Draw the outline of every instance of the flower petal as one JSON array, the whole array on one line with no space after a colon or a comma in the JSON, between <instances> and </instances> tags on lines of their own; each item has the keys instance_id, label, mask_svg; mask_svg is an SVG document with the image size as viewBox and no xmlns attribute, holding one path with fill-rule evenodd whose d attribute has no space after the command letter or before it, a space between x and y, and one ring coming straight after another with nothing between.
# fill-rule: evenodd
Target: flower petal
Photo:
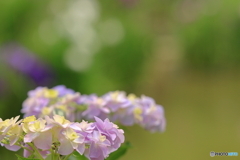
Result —
<instances>
[{"instance_id":1,"label":"flower petal","mask_svg":"<svg viewBox=\"0 0 240 160\"><path fill-rule=\"evenodd\" d=\"M59 147L58 153L62 155L68 155L73 152L74 149L73 148L70 142L66 139L64 140L63 140L59 143L61 143Z\"/></svg>"},{"instance_id":2,"label":"flower petal","mask_svg":"<svg viewBox=\"0 0 240 160\"><path fill-rule=\"evenodd\" d=\"M40 133L40 134L34 141L35 146L40 149L45 150L49 149L51 148L52 140L52 133L49 131L47 132Z\"/></svg>"},{"instance_id":3,"label":"flower petal","mask_svg":"<svg viewBox=\"0 0 240 160\"><path fill-rule=\"evenodd\" d=\"M21 147L20 146L12 145L13 146L7 145L3 145L9 150L14 151L18 151Z\"/></svg>"},{"instance_id":4,"label":"flower petal","mask_svg":"<svg viewBox=\"0 0 240 160\"><path fill-rule=\"evenodd\" d=\"M79 144L77 148L76 147L77 152L79 152L82 156L85 150L85 144Z\"/></svg>"},{"instance_id":5,"label":"flower petal","mask_svg":"<svg viewBox=\"0 0 240 160\"><path fill-rule=\"evenodd\" d=\"M24 138L24 142L26 143L31 142L38 136L39 136L39 133L38 132L32 133L34 132L29 132L31 133L26 134Z\"/></svg>"}]
</instances>

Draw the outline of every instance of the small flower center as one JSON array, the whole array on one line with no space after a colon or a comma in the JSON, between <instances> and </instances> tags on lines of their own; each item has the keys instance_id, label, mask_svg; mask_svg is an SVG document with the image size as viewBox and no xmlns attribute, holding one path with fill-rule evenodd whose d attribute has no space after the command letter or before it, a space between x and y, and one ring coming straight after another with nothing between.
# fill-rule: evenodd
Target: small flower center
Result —
<instances>
[{"instance_id":1,"label":"small flower center","mask_svg":"<svg viewBox=\"0 0 240 160\"><path fill-rule=\"evenodd\" d=\"M118 91L113 92L115 93L111 93L111 97L114 101L118 101L117 100L119 93Z\"/></svg>"},{"instance_id":2,"label":"small flower center","mask_svg":"<svg viewBox=\"0 0 240 160\"><path fill-rule=\"evenodd\" d=\"M49 98L56 98L58 96L58 92L56 90L52 89L46 89L44 93L44 97Z\"/></svg>"},{"instance_id":3,"label":"small flower center","mask_svg":"<svg viewBox=\"0 0 240 160\"><path fill-rule=\"evenodd\" d=\"M57 108L61 109L62 111L67 112L67 106L65 105L59 105Z\"/></svg>"},{"instance_id":4,"label":"small flower center","mask_svg":"<svg viewBox=\"0 0 240 160\"><path fill-rule=\"evenodd\" d=\"M51 113L51 109L48 107L44 107L42 110L42 114L45 115L49 115Z\"/></svg>"},{"instance_id":5,"label":"small flower center","mask_svg":"<svg viewBox=\"0 0 240 160\"><path fill-rule=\"evenodd\" d=\"M70 139L72 141L79 137L76 133L77 132L72 132L69 136L68 134L68 139Z\"/></svg>"},{"instance_id":6,"label":"small flower center","mask_svg":"<svg viewBox=\"0 0 240 160\"><path fill-rule=\"evenodd\" d=\"M129 94L128 97L129 100L132 101L133 101L137 98L135 94Z\"/></svg>"},{"instance_id":7,"label":"small flower center","mask_svg":"<svg viewBox=\"0 0 240 160\"><path fill-rule=\"evenodd\" d=\"M141 117L142 111L143 110L139 107L137 108L135 108L133 112L134 114L134 116L136 119L141 121L142 119L142 115Z\"/></svg>"},{"instance_id":8,"label":"small flower center","mask_svg":"<svg viewBox=\"0 0 240 160\"><path fill-rule=\"evenodd\" d=\"M40 123L41 122L37 121L33 124L35 129L38 130L40 129Z\"/></svg>"},{"instance_id":9,"label":"small flower center","mask_svg":"<svg viewBox=\"0 0 240 160\"><path fill-rule=\"evenodd\" d=\"M99 138L101 142L104 142L106 140L106 136L102 135L99 137Z\"/></svg>"}]
</instances>

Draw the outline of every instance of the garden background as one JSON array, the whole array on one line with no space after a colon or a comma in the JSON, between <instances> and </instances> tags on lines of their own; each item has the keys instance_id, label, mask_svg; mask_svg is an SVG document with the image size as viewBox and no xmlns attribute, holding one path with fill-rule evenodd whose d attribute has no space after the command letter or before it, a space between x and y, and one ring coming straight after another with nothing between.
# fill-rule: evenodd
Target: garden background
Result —
<instances>
[{"instance_id":1,"label":"garden background","mask_svg":"<svg viewBox=\"0 0 240 160\"><path fill-rule=\"evenodd\" d=\"M27 97L27 92L39 86L46 86L51 87L62 84L83 94L95 93L101 95L109 91L122 90L128 93L134 93L138 96L143 94L154 98L157 103L164 106L167 123L166 132L152 134L136 125L125 130L126 136L133 146L121 160L152 160L193 159L197 160L210 159L209 151L222 152L240 152L240 39L240 2L236 0L171 0L119 0L109 1L87 0L50 0L46 1L26 0L1 0L0 5L0 117L4 119L19 115L23 102ZM8 151L4 148L0 148L0 160L16 159L14 152ZM229 159L229 157L221 157L221 159ZM232 160L239 157L231 157Z\"/></svg>"}]
</instances>

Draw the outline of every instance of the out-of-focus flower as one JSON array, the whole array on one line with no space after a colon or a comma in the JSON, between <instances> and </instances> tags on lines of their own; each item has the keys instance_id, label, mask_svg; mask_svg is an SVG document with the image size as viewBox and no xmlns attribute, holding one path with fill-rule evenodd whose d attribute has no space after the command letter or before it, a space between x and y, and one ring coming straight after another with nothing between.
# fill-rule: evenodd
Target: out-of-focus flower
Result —
<instances>
[{"instance_id":1,"label":"out-of-focus flower","mask_svg":"<svg viewBox=\"0 0 240 160\"><path fill-rule=\"evenodd\" d=\"M54 75L50 67L38 58L38 57L21 46L15 43L11 43L4 46L0 49L2 54L1 57L2 61L8 66L14 70L28 77L37 85L48 85L53 81L54 77Z\"/></svg>"},{"instance_id":2,"label":"out-of-focus flower","mask_svg":"<svg viewBox=\"0 0 240 160\"><path fill-rule=\"evenodd\" d=\"M127 93L123 92L116 91L114 92L110 92L102 96L105 102L106 102L106 106L108 106L112 112L114 112L121 108L126 108L130 106L131 104L131 102L127 99L126 94Z\"/></svg>"},{"instance_id":3,"label":"out-of-focus flower","mask_svg":"<svg viewBox=\"0 0 240 160\"><path fill-rule=\"evenodd\" d=\"M19 138L23 131L22 130L21 126L17 125L13 125L7 133L9 140L9 145L12 146L17 142Z\"/></svg>"},{"instance_id":4,"label":"out-of-focus flower","mask_svg":"<svg viewBox=\"0 0 240 160\"><path fill-rule=\"evenodd\" d=\"M53 116L53 113L57 112L57 114L64 114L68 119L73 121L75 119L75 115L73 114L75 110L75 109L72 105L76 103L74 102L79 100L80 95L79 93L75 93L73 90L69 89L64 86L56 86L55 88L49 89L45 87L38 87L34 90L30 91L29 90L28 97L23 103L23 107L21 111L24 115L25 117L29 116L34 115L38 117L43 117L47 115L49 116Z\"/></svg>"},{"instance_id":5,"label":"out-of-focus flower","mask_svg":"<svg viewBox=\"0 0 240 160\"><path fill-rule=\"evenodd\" d=\"M63 85L59 85L55 87L52 87L54 88L52 89L57 91L59 96L61 97L67 95L71 94L69 95L76 93L71 89L67 88Z\"/></svg>"},{"instance_id":6,"label":"out-of-focus flower","mask_svg":"<svg viewBox=\"0 0 240 160\"><path fill-rule=\"evenodd\" d=\"M46 93L46 88L42 87L39 87L34 90L35 91L30 91L28 94L29 97L23 102L23 107L21 111L22 112L26 114L23 116L27 117L32 115L36 115L36 116L40 114L44 106L45 107L49 103L50 99L46 97L44 93Z\"/></svg>"},{"instance_id":7,"label":"out-of-focus flower","mask_svg":"<svg viewBox=\"0 0 240 160\"><path fill-rule=\"evenodd\" d=\"M14 144L18 141L20 134L21 136L22 130L19 126L19 123L21 123L21 119L20 121L18 121L19 117L18 115L17 117L9 119L4 120L4 122L0 117L0 138L1 144L3 144L6 148L10 150L15 151L20 150L18 149L22 148Z\"/></svg>"},{"instance_id":8,"label":"out-of-focus flower","mask_svg":"<svg viewBox=\"0 0 240 160\"><path fill-rule=\"evenodd\" d=\"M91 97L91 100L84 103L87 104L88 108L81 114L88 119L92 119L96 116L102 119L103 119L107 118L109 113L110 113L110 109L106 106L106 101L100 97L94 96L95 97Z\"/></svg>"},{"instance_id":9,"label":"out-of-focus flower","mask_svg":"<svg viewBox=\"0 0 240 160\"><path fill-rule=\"evenodd\" d=\"M142 117L140 121L140 125L144 127L146 129L152 131L150 132L154 132L158 131L162 132L164 131L166 126L166 122L164 114L164 110L162 106L156 104L154 100L151 98L146 96L142 96L140 100L139 99L139 103L142 107L141 116Z\"/></svg>"},{"instance_id":10,"label":"out-of-focus flower","mask_svg":"<svg viewBox=\"0 0 240 160\"><path fill-rule=\"evenodd\" d=\"M17 145L15 145L16 143L19 139L22 134L22 128L18 125L13 125L6 134L7 135L2 134L5 136L7 136L7 139L4 140L7 140L8 144L3 145L8 149L12 151L16 151L20 149L21 147Z\"/></svg>"},{"instance_id":11,"label":"out-of-focus flower","mask_svg":"<svg viewBox=\"0 0 240 160\"><path fill-rule=\"evenodd\" d=\"M12 127L19 124L21 121L16 122L18 121L16 120L18 120L20 116L17 116L17 117L9 119L4 120L4 122L0 117L0 133L1 133L0 135L5 135L11 128ZM1 137L0 140L2 139Z\"/></svg>"},{"instance_id":12,"label":"out-of-focus flower","mask_svg":"<svg viewBox=\"0 0 240 160\"><path fill-rule=\"evenodd\" d=\"M100 97L96 95L83 95L70 89L68 89L64 86L57 86L51 89L43 87L39 87L34 90L29 92L29 98L24 102L22 112L26 114L24 116L35 115L39 117L59 115L65 116L67 120L74 121L81 121L82 119L93 121L95 116L103 120L107 118L114 122L118 122L124 125L129 126L135 123L140 125L144 128L153 132L161 132L165 130L166 122L164 114L164 110L162 106L156 104L152 98L145 96L143 96L140 98L130 93L127 97L125 92L121 91L110 92Z\"/></svg>"}]
</instances>

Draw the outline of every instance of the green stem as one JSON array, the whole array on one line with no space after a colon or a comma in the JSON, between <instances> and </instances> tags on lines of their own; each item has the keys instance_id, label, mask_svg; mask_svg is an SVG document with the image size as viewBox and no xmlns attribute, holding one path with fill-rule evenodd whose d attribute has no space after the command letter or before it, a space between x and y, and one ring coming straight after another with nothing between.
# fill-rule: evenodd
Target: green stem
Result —
<instances>
[{"instance_id":1,"label":"green stem","mask_svg":"<svg viewBox=\"0 0 240 160\"><path fill-rule=\"evenodd\" d=\"M32 153L33 153L33 151L26 147L22 146L21 147L26 150L27 150Z\"/></svg>"},{"instance_id":2,"label":"green stem","mask_svg":"<svg viewBox=\"0 0 240 160\"><path fill-rule=\"evenodd\" d=\"M52 149L51 151L51 155L52 159L50 160L58 160L56 156L55 150Z\"/></svg>"},{"instance_id":3,"label":"green stem","mask_svg":"<svg viewBox=\"0 0 240 160\"><path fill-rule=\"evenodd\" d=\"M51 160L54 160L54 152L52 148L51 151Z\"/></svg>"},{"instance_id":4,"label":"green stem","mask_svg":"<svg viewBox=\"0 0 240 160\"><path fill-rule=\"evenodd\" d=\"M58 160L61 160L60 154L57 154Z\"/></svg>"},{"instance_id":5,"label":"green stem","mask_svg":"<svg viewBox=\"0 0 240 160\"><path fill-rule=\"evenodd\" d=\"M40 160L45 160L43 158L36 147L31 143L27 143L28 145L32 147L32 148L35 152L37 156Z\"/></svg>"},{"instance_id":6,"label":"green stem","mask_svg":"<svg viewBox=\"0 0 240 160\"><path fill-rule=\"evenodd\" d=\"M18 146L19 146L24 149L29 151L29 152L33 153L33 151L28 148L23 146L24 145L18 144L14 144Z\"/></svg>"},{"instance_id":7,"label":"green stem","mask_svg":"<svg viewBox=\"0 0 240 160\"><path fill-rule=\"evenodd\" d=\"M52 151L51 156L51 160L54 160L54 153Z\"/></svg>"},{"instance_id":8,"label":"green stem","mask_svg":"<svg viewBox=\"0 0 240 160\"><path fill-rule=\"evenodd\" d=\"M61 160L60 155L57 153L56 153L54 149L51 149L51 160Z\"/></svg>"}]
</instances>

